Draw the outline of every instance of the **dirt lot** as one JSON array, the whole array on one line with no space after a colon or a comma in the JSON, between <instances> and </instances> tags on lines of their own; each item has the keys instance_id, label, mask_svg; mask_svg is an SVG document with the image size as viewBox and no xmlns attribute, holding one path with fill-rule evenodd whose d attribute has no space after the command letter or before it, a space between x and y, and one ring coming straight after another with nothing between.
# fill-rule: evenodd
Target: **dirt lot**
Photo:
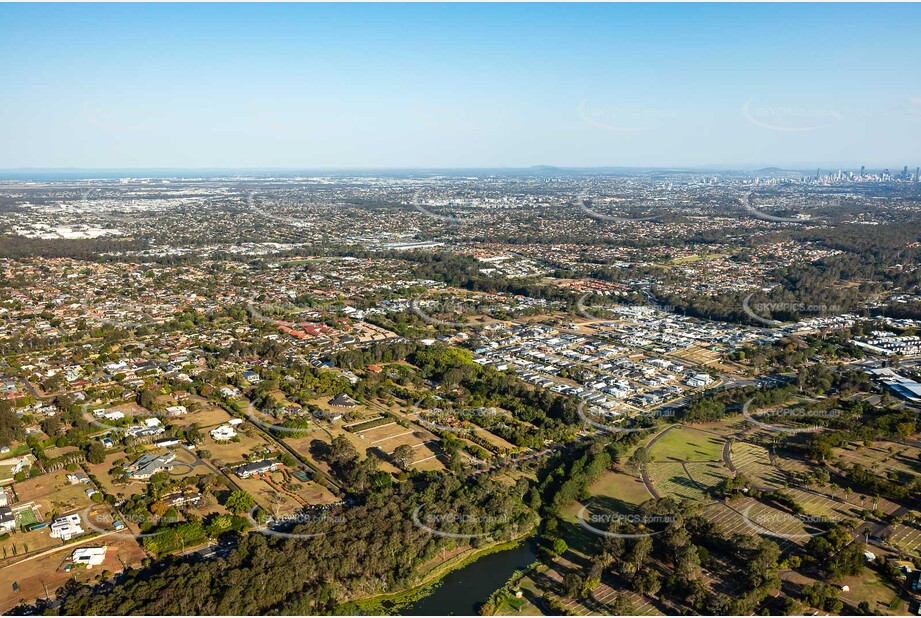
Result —
<instances>
[{"instance_id":1,"label":"dirt lot","mask_svg":"<svg viewBox=\"0 0 921 618\"><path fill-rule=\"evenodd\" d=\"M98 537L83 543L74 543L27 559L11 566L0 567L0 611L5 612L19 604L21 600L31 600L45 596L46 592L52 594L72 577L82 583L93 579L104 571L115 573L123 570L125 565L138 565L146 555L133 538L118 537L114 536ZM82 567L75 568L68 572L64 570L74 549L82 545L89 546L100 546L107 543L109 549L103 565L89 569ZM18 591L13 591L13 583L18 584Z\"/></svg>"},{"instance_id":2,"label":"dirt lot","mask_svg":"<svg viewBox=\"0 0 921 618\"><path fill-rule=\"evenodd\" d=\"M220 460L226 464L238 463L244 460L244 455L267 448L271 449L270 445L262 438L256 434L255 430L238 427L239 442L218 442L212 439L209 434L205 434L204 443L200 448L210 451L212 460Z\"/></svg>"},{"instance_id":3,"label":"dirt lot","mask_svg":"<svg viewBox=\"0 0 921 618\"><path fill-rule=\"evenodd\" d=\"M228 421L232 418L225 410L216 407L206 406L199 411L193 412L177 417L171 417L170 422L176 425L184 426L196 423L203 429L209 429Z\"/></svg>"},{"instance_id":4,"label":"dirt lot","mask_svg":"<svg viewBox=\"0 0 921 618\"><path fill-rule=\"evenodd\" d=\"M66 472L62 470L57 472L43 475L28 479L15 485L15 489L19 502L32 502L36 503L43 518L48 519L51 512L66 513L79 509L85 508L93 504L84 491L89 487L81 483L72 486L66 479Z\"/></svg>"}]
</instances>

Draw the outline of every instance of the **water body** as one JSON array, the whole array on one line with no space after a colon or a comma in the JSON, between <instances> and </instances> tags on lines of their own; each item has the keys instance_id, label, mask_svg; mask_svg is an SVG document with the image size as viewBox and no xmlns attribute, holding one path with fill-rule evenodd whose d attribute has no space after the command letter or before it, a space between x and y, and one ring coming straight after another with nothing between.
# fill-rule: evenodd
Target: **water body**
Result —
<instances>
[{"instance_id":1,"label":"water body","mask_svg":"<svg viewBox=\"0 0 921 618\"><path fill-rule=\"evenodd\" d=\"M404 616L439 615L476 615L480 605L486 601L491 594L504 585L515 571L526 568L536 560L536 548L533 542L527 541L517 547L485 556L462 568L451 572L442 579L440 585L430 594L399 613Z\"/></svg>"}]
</instances>

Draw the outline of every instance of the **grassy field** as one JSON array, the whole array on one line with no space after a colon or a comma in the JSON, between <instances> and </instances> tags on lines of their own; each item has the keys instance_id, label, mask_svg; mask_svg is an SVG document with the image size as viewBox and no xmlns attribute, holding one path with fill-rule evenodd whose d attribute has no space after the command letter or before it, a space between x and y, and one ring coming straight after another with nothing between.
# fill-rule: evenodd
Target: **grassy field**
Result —
<instances>
[{"instance_id":1,"label":"grassy field","mask_svg":"<svg viewBox=\"0 0 921 618\"><path fill-rule=\"evenodd\" d=\"M652 498L641 479L624 473L612 471L607 471L588 488L592 496L605 497L620 501L629 506L637 506Z\"/></svg>"},{"instance_id":2,"label":"grassy field","mask_svg":"<svg viewBox=\"0 0 921 618\"><path fill-rule=\"evenodd\" d=\"M856 606L862 601L868 602L872 611L878 611L883 614L892 615L907 615L907 603L899 597L899 593L889 584L880 578L877 573L865 567L862 573L856 576L846 577L841 584L849 586L849 591L840 593L839 598Z\"/></svg>"},{"instance_id":3,"label":"grassy field","mask_svg":"<svg viewBox=\"0 0 921 618\"><path fill-rule=\"evenodd\" d=\"M710 501L709 497L692 479L686 472L682 463L678 462L664 462L648 464L648 474L653 485L662 496L670 496L676 499L683 499L699 501Z\"/></svg>"},{"instance_id":4,"label":"grassy field","mask_svg":"<svg viewBox=\"0 0 921 618\"><path fill-rule=\"evenodd\" d=\"M210 435L205 434L203 449L211 451L211 459L220 460L226 464L235 463L243 461L244 455L262 451L267 448L271 450L269 444L251 428L242 430L238 427L239 442L218 442L212 439Z\"/></svg>"},{"instance_id":5,"label":"grassy field","mask_svg":"<svg viewBox=\"0 0 921 618\"><path fill-rule=\"evenodd\" d=\"M55 473L41 475L16 484L16 491L20 502L33 502L39 507L39 511L46 520L53 510L60 514L68 513L89 506L92 502L85 492L87 486L80 483L72 486L66 479L66 474L63 470Z\"/></svg>"},{"instance_id":6,"label":"grassy field","mask_svg":"<svg viewBox=\"0 0 921 618\"><path fill-rule=\"evenodd\" d=\"M677 427L666 432L652 447L651 452L654 462L662 462L675 461L679 462L696 461L716 461L721 459L724 440L714 435L688 427Z\"/></svg>"},{"instance_id":7,"label":"grassy field","mask_svg":"<svg viewBox=\"0 0 921 618\"><path fill-rule=\"evenodd\" d=\"M721 462L692 462L685 465L687 472L692 480L698 484L707 488L712 488L724 480L732 475L728 468Z\"/></svg>"},{"instance_id":8,"label":"grassy field","mask_svg":"<svg viewBox=\"0 0 921 618\"><path fill-rule=\"evenodd\" d=\"M885 476L887 472L892 471L905 475L921 475L921 449L891 442L877 442L867 448L861 443L852 443L843 448L834 450L834 455L848 465L859 464L878 475Z\"/></svg>"}]
</instances>

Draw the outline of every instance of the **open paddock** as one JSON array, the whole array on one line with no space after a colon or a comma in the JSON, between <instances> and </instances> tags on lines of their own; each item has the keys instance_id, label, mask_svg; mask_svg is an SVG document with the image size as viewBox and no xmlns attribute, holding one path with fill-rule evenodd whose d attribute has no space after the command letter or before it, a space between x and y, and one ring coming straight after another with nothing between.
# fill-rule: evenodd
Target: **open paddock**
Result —
<instances>
[{"instance_id":1,"label":"open paddock","mask_svg":"<svg viewBox=\"0 0 921 618\"><path fill-rule=\"evenodd\" d=\"M717 362L720 358L720 354L709 349L698 346L692 346L687 348L673 352L668 355L680 361L698 365L707 366Z\"/></svg>"},{"instance_id":2,"label":"open paddock","mask_svg":"<svg viewBox=\"0 0 921 618\"><path fill-rule=\"evenodd\" d=\"M621 502L627 511L640 505L652 498L641 479L637 477L620 472L606 471L589 487L589 492L593 497L605 498Z\"/></svg>"},{"instance_id":3,"label":"open paddock","mask_svg":"<svg viewBox=\"0 0 921 618\"><path fill-rule=\"evenodd\" d=\"M176 454L176 458L172 462L173 469L169 471L170 476L177 478L184 478L201 475L213 474L214 470L204 463L200 459L194 452L184 448L174 448L169 449Z\"/></svg>"},{"instance_id":4,"label":"open paddock","mask_svg":"<svg viewBox=\"0 0 921 618\"><path fill-rule=\"evenodd\" d=\"M204 443L200 448L210 451L212 460L220 460L226 463L234 463L242 461L245 455L258 451L262 451L266 449L273 450L269 444L251 428L242 430L238 427L238 441L219 442L212 439L210 435L205 434Z\"/></svg>"},{"instance_id":5,"label":"open paddock","mask_svg":"<svg viewBox=\"0 0 921 618\"><path fill-rule=\"evenodd\" d=\"M295 493L286 490L269 475L267 478L253 476L242 480L231 472L231 477L235 483L254 498L260 507L276 516L284 516L293 514L305 506L306 501Z\"/></svg>"},{"instance_id":6,"label":"open paddock","mask_svg":"<svg viewBox=\"0 0 921 618\"><path fill-rule=\"evenodd\" d=\"M81 483L71 484L66 479L67 472L61 470L35 477L16 484L15 489L20 502L31 502L36 504L43 518L47 519L52 511L60 513L69 512L89 506L93 503L86 493L89 486Z\"/></svg>"},{"instance_id":7,"label":"open paddock","mask_svg":"<svg viewBox=\"0 0 921 618\"><path fill-rule=\"evenodd\" d=\"M324 486L312 481L305 482L294 478L290 471L286 469L282 469L271 474L274 483L281 486L286 486L293 494L297 496L305 503L311 505L321 505L335 503L340 499L332 493Z\"/></svg>"},{"instance_id":8,"label":"open paddock","mask_svg":"<svg viewBox=\"0 0 921 618\"><path fill-rule=\"evenodd\" d=\"M209 429L231 420L233 417L221 408L207 405L199 410L179 416L171 417L167 417L166 421L173 425L182 426L186 426L195 423L202 429Z\"/></svg>"},{"instance_id":9,"label":"open paddock","mask_svg":"<svg viewBox=\"0 0 921 618\"><path fill-rule=\"evenodd\" d=\"M45 598L45 590L52 594L69 580L73 579L80 583L88 582L104 571L114 573L122 571L126 565L138 565L147 555L133 538L112 535L72 544L28 557L18 563L0 566L0 590L5 591L0 597L0 611L8 611L17 605L23 599ZM64 567L70 563L70 557L74 549L83 546L100 546L104 544L109 548L103 565L91 568L77 567L65 572ZM14 582L20 589L14 593L12 589Z\"/></svg>"},{"instance_id":10,"label":"open paddock","mask_svg":"<svg viewBox=\"0 0 921 618\"><path fill-rule=\"evenodd\" d=\"M838 457L841 462L851 466L857 464L861 465L877 475L885 477L888 472L893 471L905 476L916 476L921 475L921 449L911 446L890 442L881 441L867 447L860 443L852 443L843 448L834 450L834 455Z\"/></svg>"},{"instance_id":11,"label":"open paddock","mask_svg":"<svg viewBox=\"0 0 921 618\"><path fill-rule=\"evenodd\" d=\"M680 426L669 429L651 446L650 454L655 462L666 462L675 461L679 462L698 461L717 461L721 459L724 440L713 434L689 427Z\"/></svg>"},{"instance_id":12,"label":"open paddock","mask_svg":"<svg viewBox=\"0 0 921 618\"><path fill-rule=\"evenodd\" d=\"M127 417L142 417L144 418L154 416L156 415L146 408L141 406L134 401L123 403L108 409L107 411L118 411L123 413Z\"/></svg>"}]
</instances>

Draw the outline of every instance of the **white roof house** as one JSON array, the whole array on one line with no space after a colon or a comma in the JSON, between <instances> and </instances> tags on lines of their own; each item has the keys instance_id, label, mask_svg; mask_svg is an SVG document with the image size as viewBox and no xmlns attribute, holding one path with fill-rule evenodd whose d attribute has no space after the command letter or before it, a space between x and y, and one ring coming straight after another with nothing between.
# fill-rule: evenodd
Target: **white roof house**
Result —
<instances>
[{"instance_id":1,"label":"white roof house","mask_svg":"<svg viewBox=\"0 0 921 618\"><path fill-rule=\"evenodd\" d=\"M84 564L90 567L102 564L105 558L107 550L107 546L99 547L82 547L75 550L71 557L75 564Z\"/></svg>"},{"instance_id":2,"label":"white roof house","mask_svg":"<svg viewBox=\"0 0 921 618\"><path fill-rule=\"evenodd\" d=\"M72 538L85 532L80 524L81 520L79 515L75 514L56 519L51 525L51 531L50 536L53 538L59 538L64 541L68 541Z\"/></svg>"},{"instance_id":3,"label":"white roof house","mask_svg":"<svg viewBox=\"0 0 921 618\"><path fill-rule=\"evenodd\" d=\"M210 431L210 435L214 440L223 441L229 440L235 437L237 433L231 425L224 424Z\"/></svg>"}]
</instances>

